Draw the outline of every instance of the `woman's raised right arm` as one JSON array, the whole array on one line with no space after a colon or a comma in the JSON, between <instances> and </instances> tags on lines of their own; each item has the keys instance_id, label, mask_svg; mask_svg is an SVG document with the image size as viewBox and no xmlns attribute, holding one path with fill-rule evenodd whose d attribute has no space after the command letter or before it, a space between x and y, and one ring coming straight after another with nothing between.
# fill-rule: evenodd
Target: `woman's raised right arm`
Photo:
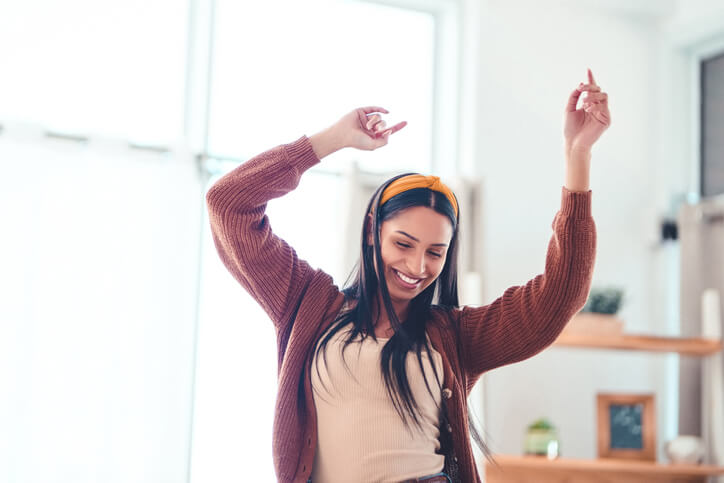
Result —
<instances>
[{"instance_id":1,"label":"woman's raised right arm","mask_svg":"<svg viewBox=\"0 0 724 483\"><path fill-rule=\"evenodd\" d=\"M305 288L313 276L313 271L306 261L299 258L293 248L273 233L265 210L268 201L282 196L296 187L303 172L320 161L307 138L303 137L294 142L273 148L254 157L220 178L207 192L206 197L213 240L222 261L231 274L265 310L277 327L290 316L289 310L296 306Z\"/></svg>"},{"instance_id":2,"label":"woman's raised right arm","mask_svg":"<svg viewBox=\"0 0 724 483\"><path fill-rule=\"evenodd\" d=\"M277 327L288 321L313 277L314 271L307 262L299 258L292 247L273 233L265 210L268 201L282 196L297 187L303 173L326 155L344 147L352 147L371 150L386 144L390 134L404 127L404 122L386 130L385 125L374 112L387 112L383 109L369 107L352 111L329 128L308 138L304 136L294 142L278 146L254 157L220 178L209 190L206 195L213 240L222 261L232 275L264 309Z\"/></svg>"}]
</instances>

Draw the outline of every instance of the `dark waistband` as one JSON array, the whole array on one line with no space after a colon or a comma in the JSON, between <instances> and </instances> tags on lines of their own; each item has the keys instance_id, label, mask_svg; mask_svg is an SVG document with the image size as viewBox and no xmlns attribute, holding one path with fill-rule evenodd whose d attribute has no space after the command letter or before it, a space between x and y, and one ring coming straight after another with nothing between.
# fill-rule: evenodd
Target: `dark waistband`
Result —
<instances>
[{"instance_id":1,"label":"dark waistband","mask_svg":"<svg viewBox=\"0 0 724 483\"><path fill-rule=\"evenodd\" d=\"M419 483L417 482L424 483L450 483L449 477L444 473L433 475L420 478L404 480L402 483Z\"/></svg>"}]
</instances>

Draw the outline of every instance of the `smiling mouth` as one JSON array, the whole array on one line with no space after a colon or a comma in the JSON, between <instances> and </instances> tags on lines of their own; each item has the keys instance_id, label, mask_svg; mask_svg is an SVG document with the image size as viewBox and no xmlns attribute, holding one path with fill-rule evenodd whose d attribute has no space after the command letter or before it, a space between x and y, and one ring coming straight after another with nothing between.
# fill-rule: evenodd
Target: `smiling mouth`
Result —
<instances>
[{"instance_id":1,"label":"smiling mouth","mask_svg":"<svg viewBox=\"0 0 724 483\"><path fill-rule=\"evenodd\" d=\"M396 270L392 269L395 274L397 279L404 287L409 288L416 288L420 283L423 279L416 279L410 278L402 274Z\"/></svg>"}]
</instances>

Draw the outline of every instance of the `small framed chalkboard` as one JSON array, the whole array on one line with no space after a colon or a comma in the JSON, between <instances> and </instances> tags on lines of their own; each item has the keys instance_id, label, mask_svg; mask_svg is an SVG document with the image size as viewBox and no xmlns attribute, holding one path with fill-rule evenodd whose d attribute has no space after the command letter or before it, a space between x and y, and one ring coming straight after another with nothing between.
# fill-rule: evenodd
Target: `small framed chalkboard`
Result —
<instances>
[{"instance_id":1,"label":"small framed chalkboard","mask_svg":"<svg viewBox=\"0 0 724 483\"><path fill-rule=\"evenodd\" d=\"M598 457L603 458L614 458L647 460L656 461L656 446L654 394L597 394L598 438Z\"/></svg>"}]
</instances>

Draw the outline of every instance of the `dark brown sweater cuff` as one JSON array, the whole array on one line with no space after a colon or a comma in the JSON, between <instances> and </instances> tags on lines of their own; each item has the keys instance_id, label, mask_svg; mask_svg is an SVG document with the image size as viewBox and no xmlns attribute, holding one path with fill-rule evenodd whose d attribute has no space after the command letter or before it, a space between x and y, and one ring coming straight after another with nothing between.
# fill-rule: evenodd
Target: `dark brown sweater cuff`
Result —
<instances>
[{"instance_id":1,"label":"dark brown sweater cuff","mask_svg":"<svg viewBox=\"0 0 724 483\"><path fill-rule=\"evenodd\" d=\"M564 186L562 187L561 210L561 215L568 216L577 219L587 218L591 216L591 200L592 194L591 190L583 192L569 190Z\"/></svg>"},{"instance_id":2,"label":"dark brown sweater cuff","mask_svg":"<svg viewBox=\"0 0 724 483\"><path fill-rule=\"evenodd\" d=\"M302 136L301 138L291 143L284 145L287 155L289 164L297 171L297 176L301 176L305 171L321 161L320 160L315 153L307 136Z\"/></svg>"}]
</instances>

